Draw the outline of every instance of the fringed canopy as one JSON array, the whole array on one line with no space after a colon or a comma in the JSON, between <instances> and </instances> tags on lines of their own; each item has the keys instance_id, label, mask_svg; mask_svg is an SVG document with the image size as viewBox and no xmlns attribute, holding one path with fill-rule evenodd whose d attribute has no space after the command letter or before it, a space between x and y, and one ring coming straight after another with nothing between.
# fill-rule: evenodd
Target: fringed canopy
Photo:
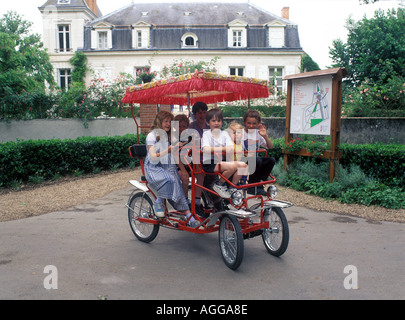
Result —
<instances>
[{"instance_id":1,"label":"fringed canopy","mask_svg":"<svg viewBox=\"0 0 405 320\"><path fill-rule=\"evenodd\" d=\"M127 103L161 104L178 105L192 105L199 100L208 104L219 102L243 100L269 97L268 81L251 78L235 76L229 76L208 72L197 72L193 74L187 74L172 78L160 80L135 86L128 87L122 102Z\"/></svg>"}]
</instances>

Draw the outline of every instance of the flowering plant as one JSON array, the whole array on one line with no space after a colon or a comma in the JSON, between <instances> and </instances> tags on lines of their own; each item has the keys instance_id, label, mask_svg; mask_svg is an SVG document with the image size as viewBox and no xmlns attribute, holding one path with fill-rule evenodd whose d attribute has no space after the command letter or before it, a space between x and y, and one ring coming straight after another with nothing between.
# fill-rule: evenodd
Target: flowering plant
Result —
<instances>
[{"instance_id":1,"label":"flowering plant","mask_svg":"<svg viewBox=\"0 0 405 320\"><path fill-rule=\"evenodd\" d=\"M342 116L353 117L369 117L396 116L400 117L404 115L405 111L405 82L403 77L394 77L388 79L386 84L375 83L369 80L365 80L357 87L351 88L344 96L342 108Z\"/></svg>"},{"instance_id":2,"label":"flowering plant","mask_svg":"<svg viewBox=\"0 0 405 320\"><path fill-rule=\"evenodd\" d=\"M282 147L284 151L289 152L297 152L305 149L307 153L306 155L309 155L313 157L319 157L323 156L324 151L330 150L330 138L326 138L322 141L311 140L308 136L304 136L300 138L293 139L287 143L283 142Z\"/></svg>"},{"instance_id":3,"label":"flowering plant","mask_svg":"<svg viewBox=\"0 0 405 320\"><path fill-rule=\"evenodd\" d=\"M145 68L142 70L138 70L137 73L137 83L141 84L142 83L147 83L152 81L157 75L157 73L156 72L152 72L151 73L150 68Z\"/></svg>"},{"instance_id":4,"label":"flowering plant","mask_svg":"<svg viewBox=\"0 0 405 320\"><path fill-rule=\"evenodd\" d=\"M166 66L162 69L161 76L163 78L176 77L184 74L191 73L198 71L216 72L217 71L215 67L216 62L218 61L219 57L215 57L208 62L204 61L199 61L199 62L184 60L179 61L175 59L172 65Z\"/></svg>"}]
</instances>

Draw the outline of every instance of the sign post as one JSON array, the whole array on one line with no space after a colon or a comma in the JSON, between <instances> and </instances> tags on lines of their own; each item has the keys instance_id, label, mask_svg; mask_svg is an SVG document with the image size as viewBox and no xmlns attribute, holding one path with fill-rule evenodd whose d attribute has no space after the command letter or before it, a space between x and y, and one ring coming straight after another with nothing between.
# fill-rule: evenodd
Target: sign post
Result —
<instances>
[{"instance_id":1,"label":"sign post","mask_svg":"<svg viewBox=\"0 0 405 320\"><path fill-rule=\"evenodd\" d=\"M286 76L283 79L288 81L287 88L287 102L285 134L285 141L286 145L291 143L294 134L317 135L331 135L331 150L327 150L319 157L329 159L330 163L330 183L334 180L336 167L341 157L340 144L341 110L342 90L342 79L347 73L346 68L335 68ZM291 151L283 150L284 156L284 170L291 161L293 155L306 156L312 156L304 149L296 151Z\"/></svg>"}]
</instances>

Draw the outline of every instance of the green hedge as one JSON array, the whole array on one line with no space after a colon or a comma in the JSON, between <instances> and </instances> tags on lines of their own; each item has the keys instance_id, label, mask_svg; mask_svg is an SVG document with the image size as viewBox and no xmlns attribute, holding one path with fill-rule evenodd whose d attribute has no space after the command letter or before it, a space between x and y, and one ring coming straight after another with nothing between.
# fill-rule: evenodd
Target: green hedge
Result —
<instances>
[{"instance_id":1,"label":"green hedge","mask_svg":"<svg viewBox=\"0 0 405 320\"><path fill-rule=\"evenodd\" d=\"M341 163L345 168L352 164L359 165L363 172L370 176L371 176L388 185L397 185L401 187L405 186L405 146L401 144L367 144L361 145L341 144L342 156Z\"/></svg>"},{"instance_id":2,"label":"green hedge","mask_svg":"<svg viewBox=\"0 0 405 320\"><path fill-rule=\"evenodd\" d=\"M105 170L111 170L138 165L138 161L130 158L128 151L129 146L136 143L136 135L124 135L126 136L108 137L84 137L73 140L35 140L11 142L0 144L0 187L9 187L17 183L21 184L28 181L33 178L39 178L43 180L53 179L56 176L62 176L71 174L96 173Z\"/></svg>"},{"instance_id":3,"label":"green hedge","mask_svg":"<svg viewBox=\"0 0 405 320\"><path fill-rule=\"evenodd\" d=\"M364 173L388 185L403 186L405 185L405 146L401 144L382 144L362 144L358 145L350 144L341 144L340 148L342 151L342 158L339 160L343 167L349 168L352 165L358 165ZM274 140L274 146L272 150L269 150L269 154L277 160L283 156L282 151L282 146L284 138Z\"/></svg>"},{"instance_id":4,"label":"green hedge","mask_svg":"<svg viewBox=\"0 0 405 320\"><path fill-rule=\"evenodd\" d=\"M39 177L45 180L60 176L72 174L91 173L129 167L137 165L137 161L129 157L128 148L137 141L135 134L115 137L85 137L72 140L37 140L10 142L0 145L0 187L9 187L17 182L24 183L35 177ZM386 184L403 187L405 183L405 146L397 144L372 144L358 145L342 144L341 149L343 153L341 164L345 167L352 165L359 165L366 174ZM268 153L277 160L282 157L282 145L283 139L275 139L274 148ZM146 136L142 136L140 141L144 141Z\"/></svg>"}]
</instances>

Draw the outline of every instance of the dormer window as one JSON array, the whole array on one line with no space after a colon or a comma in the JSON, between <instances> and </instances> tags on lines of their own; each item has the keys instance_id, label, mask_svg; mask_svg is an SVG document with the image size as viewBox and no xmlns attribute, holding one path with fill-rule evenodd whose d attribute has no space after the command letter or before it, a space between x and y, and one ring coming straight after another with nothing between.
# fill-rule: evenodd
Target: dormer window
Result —
<instances>
[{"instance_id":1,"label":"dormer window","mask_svg":"<svg viewBox=\"0 0 405 320\"><path fill-rule=\"evenodd\" d=\"M133 25L132 26L132 48L136 49L140 49L149 48L150 46L150 29L151 25L143 21L140 21Z\"/></svg>"},{"instance_id":2,"label":"dormer window","mask_svg":"<svg viewBox=\"0 0 405 320\"><path fill-rule=\"evenodd\" d=\"M232 31L232 47L242 47L242 30Z\"/></svg>"},{"instance_id":3,"label":"dormer window","mask_svg":"<svg viewBox=\"0 0 405 320\"><path fill-rule=\"evenodd\" d=\"M71 0L58 0L58 4L70 4L71 2Z\"/></svg>"},{"instance_id":4,"label":"dormer window","mask_svg":"<svg viewBox=\"0 0 405 320\"><path fill-rule=\"evenodd\" d=\"M93 30L91 32L91 48L97 50L105 50L112 49L112 30L111 25L104 24L101 24L93 26Z\"/></svg>"},{"instance_id":5,"label":"dormer window","mask_svg":"<svg viewBox=\"0 0 405 320\"><path fill-rule=\"evenodd\" d=\"M100 31L102 32L98 32L98 49L107 49L108 47L108 32L104 31Z\"/></svg>"},{"instance_id":6,"label":"dormer window","mask_svg":"<svg viewBox=\"0 0 405 320\"><path fill-rule=\"evenodd\" d=\"M228 25L228 47L233 48L246 48L247 46L247 32L246 28L248 24L239 20L236 20L231 22Z\"/></svg>"},{"instance_id":7,"label":"dormer window","mask_svg":"<svg viewBox=\"0 0 405 320\"><path fill-rule=\"evenodd\" d=\"M191 12L184 12L184 16L190 16L191 14Z\"/></svg>"},{"instance_id":8,"label":"dormer window","mask_svg":"<svg viewBox=\"0 0 405 320\"><path fill-rule=\"evenodd\" d=\"M275 21L269 24L268 23L269 33L269 46L275 48L281 48L285 46L285 28L286 26L284 22L280 21Z\"/></svg>"},{"instance_id":9,"label":"dormer window","mask_svg":"<svg viewBox=\"0 0 405 320\"><path fill-rule=\"evenodd\" d=\"M185 34L184 34L181 40L182 46L182 48L197 48L198 46L198 37L193 33L187 33Z\"/></svg>"},{"instance_id":10,"label":"dormer window","mask_svg":"<svg viewBox=\"0 0 405 320\"><path fill-rule=\"evenodd\" d=\"M188 46L195 46L195 41L193 37L190 36L186 38L185 41L185 45Z\"/></svg>"}]
</instances>

